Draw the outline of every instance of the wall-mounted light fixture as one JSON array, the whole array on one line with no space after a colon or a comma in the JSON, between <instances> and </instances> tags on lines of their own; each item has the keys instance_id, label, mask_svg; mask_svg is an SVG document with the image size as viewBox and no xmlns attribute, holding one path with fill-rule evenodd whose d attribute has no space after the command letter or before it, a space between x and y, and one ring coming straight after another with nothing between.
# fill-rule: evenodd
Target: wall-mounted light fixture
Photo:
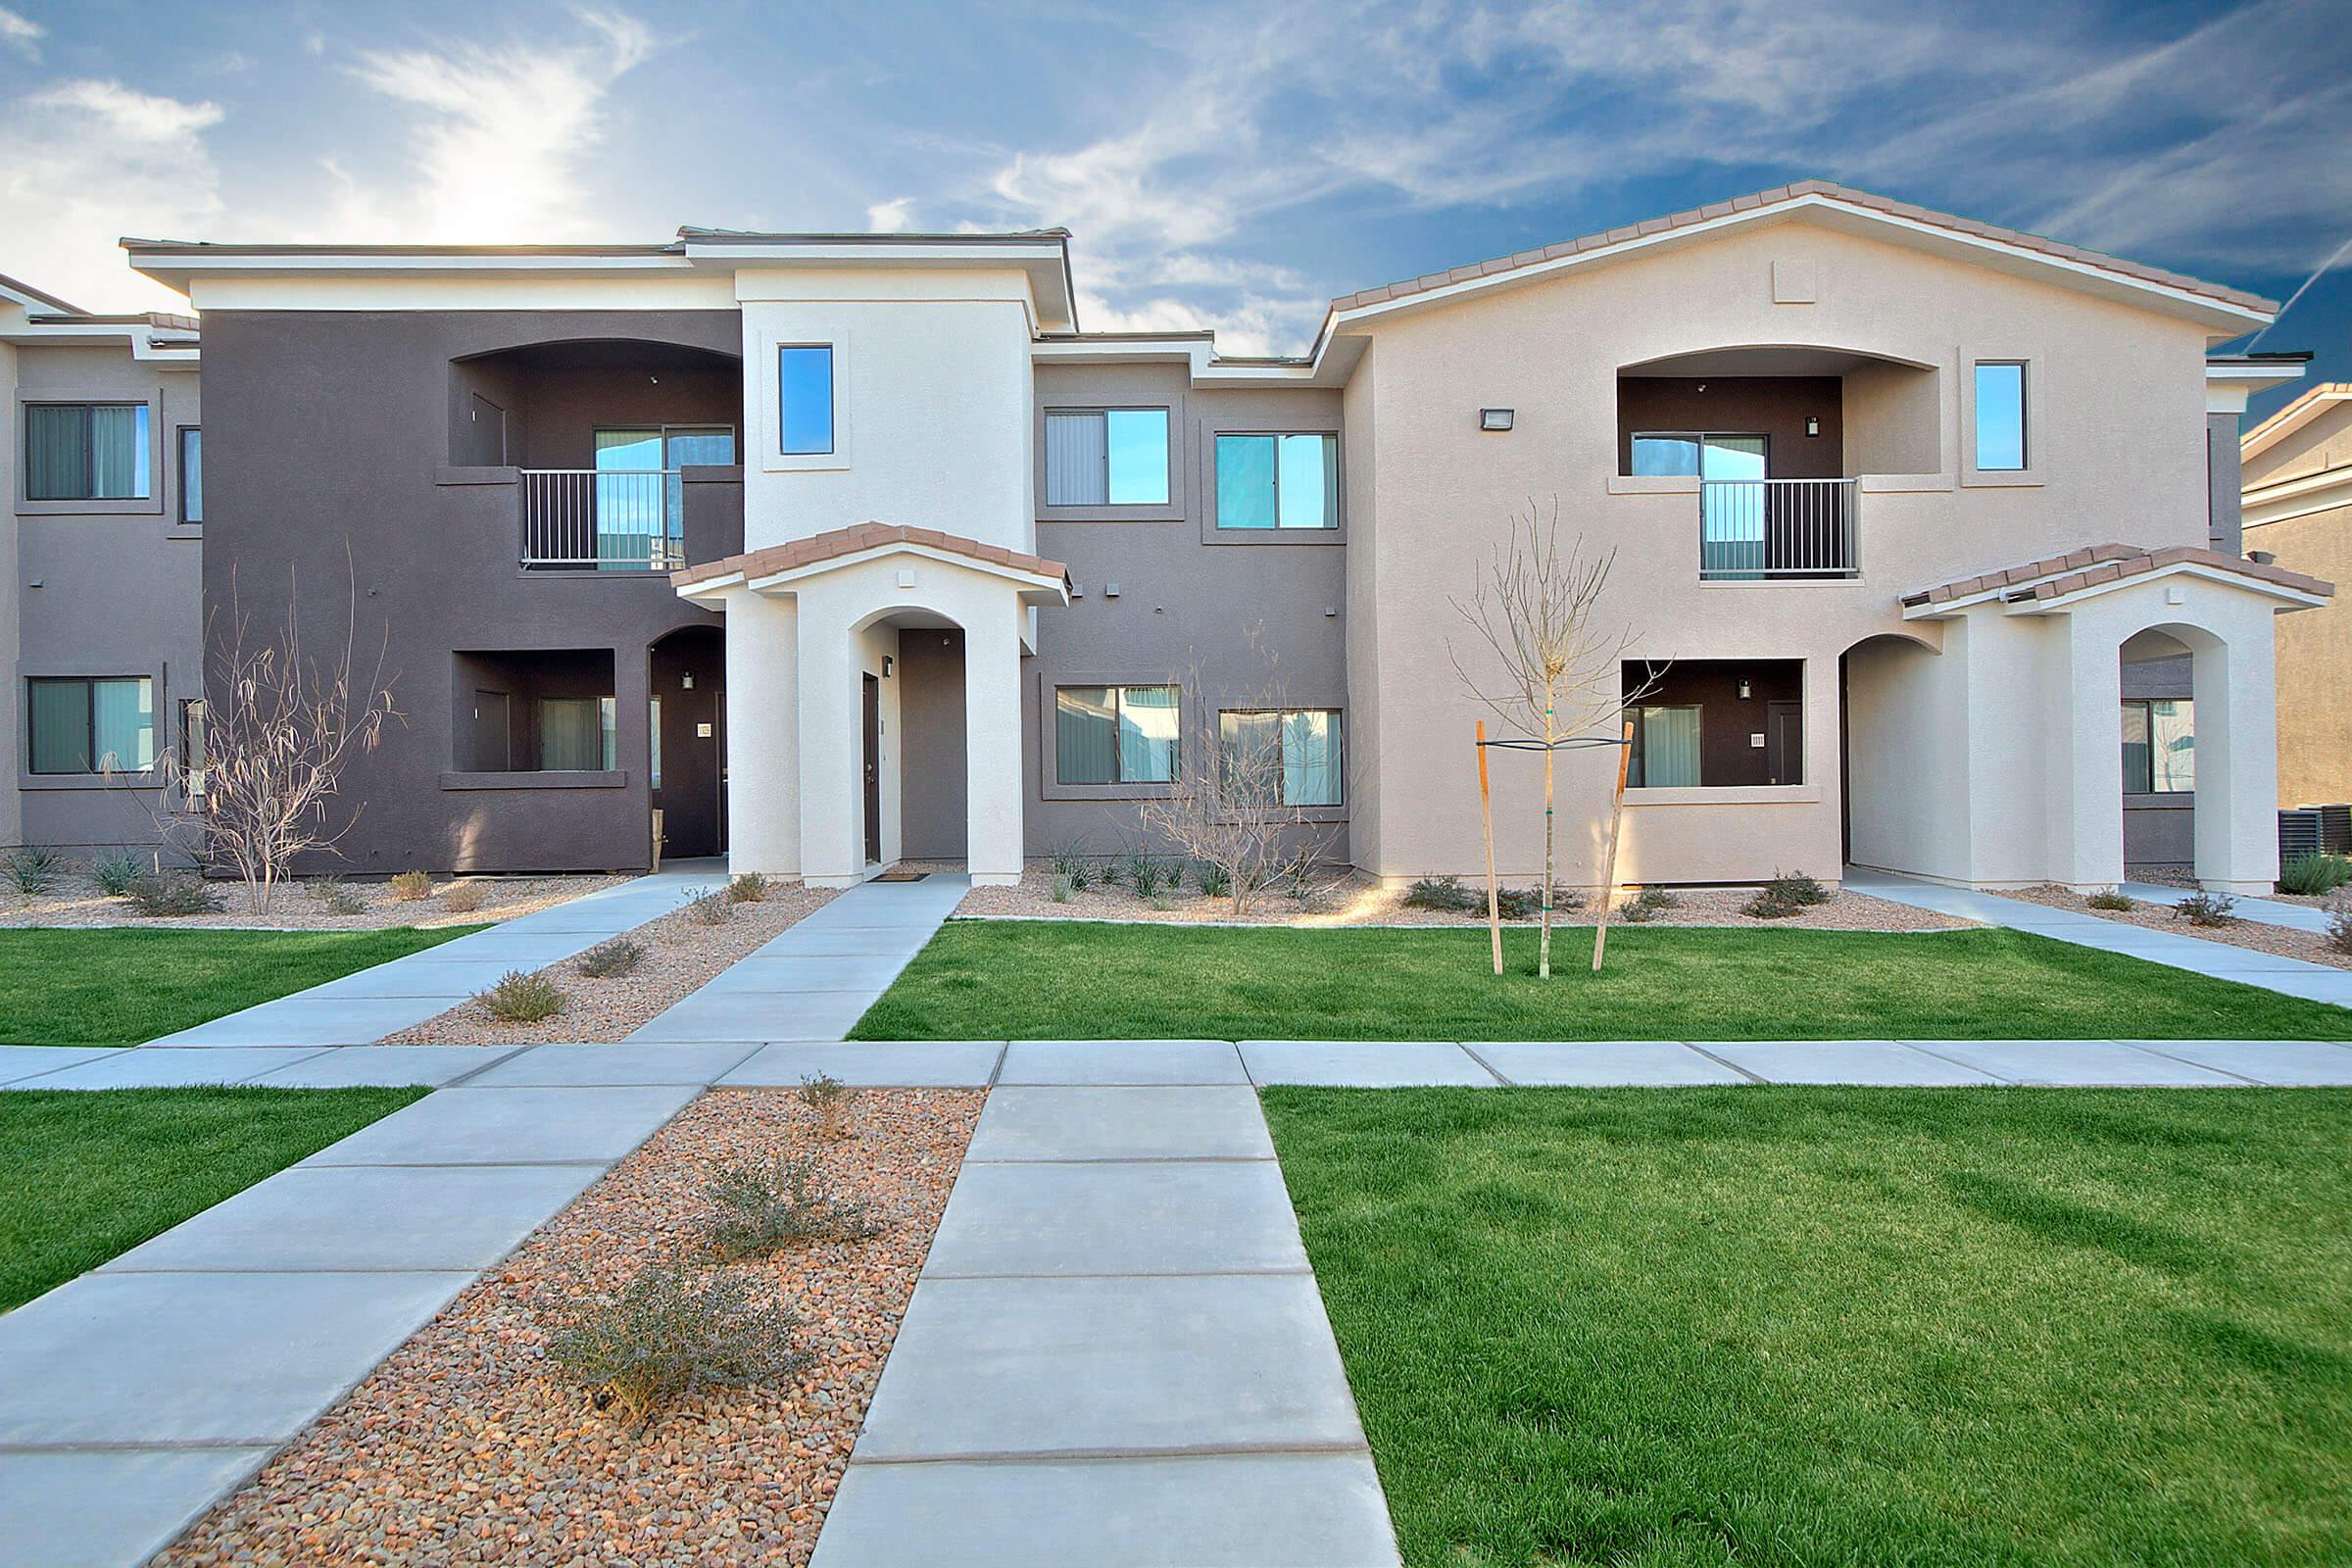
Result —
<instances>
[{"instance_id":1,"label":"wall-mounted light fixture","mask_svg":"<svg viewBox=\"0 0 2352 1568\"><path fill-rule=\"evenodd\" d=\"M882 660L882 678L890 678L894 672L895 661L891 656L884 656Z\"/></svg>"},{"instance_id":2,"label":"wall-mounted light fixture","mask_svg":"<svg viewBox=\"0 0 2352 1568\"><path fill-rule=\"evenodd\" d=\"M1480 430L1488 432L1506 432L1512 429L1514 424L1515 411L1509 408L1481 408L1480 413Z\"/></svg>"},{"instance_id":3,"label":"wall-mounted light fixture","mask_svg":"<svg viewBox=\"0 0 2352 1568\"><path fill-rule=\"evenodd\" d=\"M690 671L681 673L681 689L692 690L695 686L695 675Z\"/></svg>"},{"instance_id":4,"label":"wall-mounted light fixture","mask_svg":"<svg viewBox=\"0 0 2352 1568\"><path fill-rule=\"evenodd\" d=\"M1104 598L1116 598L1120 596L1120 585L1115 582L1106 582L1102 588Z\"/></svg>"},{"instance_id":5,"label":"wall-mounted light fixture","mask_svg":"<svg viewBox=\"0 0 2352 1568\"><path fill-rule=\"evenodd\" d=\"M1740 700L1748 700L1751 695L1750 681L1742 678L1738 684L1738 695Z\"/></svg>"},{"instance_id":6,"label":"wall-mounted light fixture","mask_svg":"<svg viewBox=\"0 0 2352 1568\"><path fill-rule=\"evenodd\" d=\"M1820 433L1820 422L1817 416L1807 416L1805 423L1805 432L1808 437L1818 437Z\"/></svg>"}]
</instances>

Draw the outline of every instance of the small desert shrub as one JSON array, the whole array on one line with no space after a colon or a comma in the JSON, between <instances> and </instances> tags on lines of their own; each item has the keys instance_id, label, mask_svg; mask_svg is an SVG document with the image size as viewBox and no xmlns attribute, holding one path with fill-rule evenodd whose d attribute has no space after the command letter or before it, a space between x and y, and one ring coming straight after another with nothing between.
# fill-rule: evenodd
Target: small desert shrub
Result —
<instances>
[{"instance_id":1,"label":"small desert shrub","mask_svg":"<svg viewBox=\"0 0 2352 1568\"><path fill-rule=\"evenodd\" d=\"M615 937L589 949L578 957L576 964L581 974L594 978L619 978L634 972L641 965L645 953L643 945L624 937Z\"/></svg>"},{"instance_id":2,"label":"small desert shrub","mask_svg":"<svg viewBox=\"0 0 2352 1568\"><path fill-rule=\"evenodd\" d=\"M2352 858L2327 854L2308 854L2290 860L2281 868L2277 886L2281 893L2323 897L2352 882Z\"/></svg>"},{"instance_id":3,"label":"small desert shrub","mask_svg":"<svg viewBox=\"0 0 2352 1568\"><path fill-rule=\"evenodd\" d=\"M695 922L707 926L716 926L729 923L736 917L736 904L723 891L703 894L691 900L686 906L686 911Z\"/></svg>"},{"instance_id":4,"label":"small desert shrub","mask_svg":"<svg viewBox=\"0 0 2352 1568\"><path fill-rule=\"evenodd\" d=\"M1420 878L1409 886L1401 902L1406 907L1451 912L1464 912L1479 907L1484 902L1483 897L1462 886L1459 877L1450 875L1440 878Z\"/></svg>"},{"instance_id":5,"label":"small desert shrub","mask_svg":"<svg viewBox=\"0 0 2352 1568\"><path fill-rule=\"evenodd\" d=\"M1801 871L1783 873L1776 870L1776 874L1765 886L1764 891L1777 901L1803 906L1812 906L1830 903L1834 895L1819 881Z\"/></svg>"},{"instance_id":6,"label":"small desert shrub","mask_svg":"<svg viewBox=\"0 0 2352 1568\"><path fill-rule=\"evenodd\" d=\"M2117 890L2109 889L2092 893L2086 897L2085 903L2091 908L2109 911L2128 911L2137 906L2134 900Z\"/></svg>"},{"instance_id":7,"label":"small desert shrub","mask_svg":"<svg viewBox=\"0 0 2352 1568\"><path fill-rule=\"evenodd\" d=\"M762 873L752 872L733 877L724 892L729 901L739 904L759 903L764 901L771 889L770 881Z\"/></svg>"},{"instance_id":8,"label":"small desert shrub","mask_svg":"<svg viewBox=\"0 0 2352 1568\"><path fill-rule=\"evenodd\" d=\"M332 914L347 916L363 914L368 906L363 896L340 877L330 875L314 879L310 891Z\"/></svg>"},{"instance_id":9,"label":"small desert shrub","mask_svg":"<svg viewBox=\"0 0 2352 1568\"><path fill-rule=\"evenodd\" d=\"M1231 877L1224 866L1212 861L1200 860L1193 863L1192 872L1196 886L1205 898L1231 897Z\"/></svg>"},{"instance_id":10,"label":"small desert shrub","mask_svg":"<svg viewBox=\"0 0 2352 1568\"><path fill-rule=\"evenodd\" d=\"M388 881L388 889L393 899L402 902L419 902L431 896L433 886L430 874L416 869L394 874Z\"/></svg>"},{"instance_id":11,"label":"small desert shrub","mask_svg":"<svg viewBox=\"0 0 2352 1568\"><path fill-rule=\"evenodd\" d=\"M1754 919L1769 920L1792 917L1802 912L1803 904L1777 891L1777 881L1761 889L1740 907L1740 912Z\"/></svg>"},{"instance_id":12,"label":"small desert shrub","mask_svg":"<svg viewBox=\"0 0 2352 1568\"><path fill-rule=\"evenodd\" d=\"M837 1140L848 1137L858 1091L828 1074L819 1073L803 1077L801 1094L804 1103L817 1116L819 1132L825 1137Z\"/></svg>"},{"instance_id":13,"label":"small desert shrub","mask_svg":"<svg viewBox=\"0 0 2352 1568\"><path fill-rule=\"evenodd\" d=\"M215 912L220 908L220 901L212 888L199 876L189 873L165 874L150 872L137 876L125 891L125 896L139 914L156 917L184 916Z\"/></svg>"},{"instance_id":14,"label":"small desert shrub","mask_svg":"<svg viewBox=\"0 0 2352 1568\"><path fill-rule=\"evenodd\" d=\"M64 859L56 851L39 847L25 847L8 857L4 871L9 881L21 895L31 896L51 891L64 869Z\"/></svg>"},{"instance_id":15,"label":"small desert shrub","mask_svg":"<svg viewBox=\"0 0 2352 1568\"><path fill-rule=\"evenodd\" d=\"M1076 885L1069 873L1055 872L1052 877L1049 894L1051 901L1059 904L1069 902L1075 890Z\"/></svg>"},{"instance_id":16,"label":"small desert shrub","mask_svg":"<svg viewBox=\"0 0 2352 1568\"><path fill-rule=\"evenodd\" d=\"M566 997L554 982L543 974L509 971L498 983L476 994L476 999L496 1017L504 1022L520 1023L541 1021L563 1011L566 1004Z\"/></svg>"},{"instance_id":17,"label":"small desert shrub","mask_svg":"<svg viewBox=\"0 0 2352 1568\"><path fill-rule=\"evenodd\" d=\"M1174 906L1174 898L1166 891L1156 891L1149 896L1147 901L1152 908L1160 911L1171 910Z\"/></svg>"},{"instance_id":18,"label":"small desert shrub","mask_svg":"<svg viewBox=\"0 0 2352 1568\"><path fill-rule=\"evenodd\" d=\"M722 1262L737 1261L814 1242L862 1240L877 1235L882 1227L866 1202L835 1197L818 1180L814 1160L803 1156L778 1160L765 1166L744 1163L722 1168L704 1185L702 1196L713 1207L699 1223L702 1240L712 1255Z\"/></svg>"},{"instance_id":19,"label":"small desert shrub","mask_svg":"<svg viewBox=\"0 0 2352 1568\"><path fill-rule=\"evenodd\" d=\"M2222 927L2235 924L2239 918L2233 913L2235 899L2230 895L2199 892L2182 899L2175 907L2176 918L2184 919L2199 927Z\"/></svg>"},{"instance_id":20,"label":"small desert shrub","mask_svg":"<svg viewBox=\"0 0 2352 1568\"><path fill-rule=\"evenodd\" d=\"M1633 923L1649 923L1661 913L1681 906L1681 900L1662 887L1643 887L1637 897L1621 907L1618 912L1620 918Z\"/></svg>"},{"instance_id":21,"label":"small desert shrub","mask_svg":"<svg viewBox=\"0 0 2352 1568\"><path fill-rule=\"evenodd\" d=\"M142 871L141 863L136 856L125 849L97 855L92 861L91 876L103 892L112 897L123 896Z\"/></svg>"},{"instance_id":22,"label":"small desert shrub","mask_svg":"<svg viewBox=\"0 0 2352 1568\"><path fill-rule=\"evenodd\" d=\"M481 908L486 899L486 891L481 884L473 882L460 882L449 887L442 896L444 906L454 912L464 913L476 911Z\"/></svg>"},{"instance_id":23,"label":"small desert shrub","mask_svg":"<svg viewBox=\"0 0 2352 1568\"><path fill-rule=\"evenodd\" d=\"M1168 880L1166 869L1156 857L1139 851L1128 856L1126 863L1127 879L1139 898L1148 901L1157 894L1163 882Z\"/></svg>"},{"instance_id":24,"label":"small desert shrub","mask_svg":"<svg viewBox=\"0 0 2352 1568\"><path fill-rule=\"evenodd\" d=\"M2328 946L2336 953L2352 955L2352 907L2336 906L2329 910L2325 940Z\"/></svg>"},{"instance_id":25,"label":"small desert shrub","mask_svg":"<svg viewBox=\"0 0 2352 1568\"><path fill-rule=\"evenodd\" d=\"M1051 858L1051 869L1055 878L1066 878L1073 889L1082 890L1088 887L1095 874L1095 865L1083 853L1082 846L1075 844L1054 852Z\"/></svg>"},{"instance_id":26,"label":"small desert shrub","mask_svg":"<svg viewBox=\"0 0 2352 1568\"><path fill-rule=\"evenodd\" d=\"M693 1272L679 1265L653 1265L636 1274L617 1298L582 1308L555 1328L546 1345L547 1358L561 1374L588 1391L593 1407L630 1418L641 1428L662 1403L704 1389L780 1382L800 1372L809 1358L793 1344L796 1317L781 1305L756 1303L741 1274Z\"/></svg>"}]
</instances>

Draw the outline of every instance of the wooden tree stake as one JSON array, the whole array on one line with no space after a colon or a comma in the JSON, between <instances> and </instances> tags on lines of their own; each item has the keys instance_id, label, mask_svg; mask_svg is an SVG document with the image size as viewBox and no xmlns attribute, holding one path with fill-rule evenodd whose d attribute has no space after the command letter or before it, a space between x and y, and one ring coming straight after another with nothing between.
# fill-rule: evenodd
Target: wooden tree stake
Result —
<instances>
[{"instance_id":1,"label":"wooden tree stake","mask_svg":"<svg viewBox=\"0 0 2352 1568\"><path fill-rule=\"evenodd\" d=\"M1483 718L1476 725L1478 766L1485 838L1485 852L1492 949L1493 970L1497 977L1503 975L1503 960L1499 927L1498 893L1495 875L1488 756Z\"/></svg>"},{"instance_id":2,"label":"wooden tree stake","mask_svg":"<svg viewBox=\"0 0 2352 1568\"><path fill-rule=\"evenodd\" d=\"M1601 970L1612 895L1616 884L1616 866L1634 723L1630 717L1624 721L1602 883L1599 892L1592 964L1593 973Z\"/></svg>"}]
</instances>

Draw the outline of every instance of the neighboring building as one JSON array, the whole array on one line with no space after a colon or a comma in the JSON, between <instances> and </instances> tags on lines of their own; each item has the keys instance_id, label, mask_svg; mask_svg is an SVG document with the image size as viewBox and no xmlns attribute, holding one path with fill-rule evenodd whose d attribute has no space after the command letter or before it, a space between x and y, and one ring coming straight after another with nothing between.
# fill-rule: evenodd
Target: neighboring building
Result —
<instances>
[{"instance_id":1,"label":"neighboring building","mask_svg":"<svg viewBox=\"0 0 2352 1568\"><path fill-rule=\"evenodd\" d=\"M2245 547L2294 570L2316 574L2352 573L2352 382L2316 385L2245 434L2242 449ZM2278 631L2279 804L2283 807L2352 803L2352 618L2333 604L2317 613L2290 618Z\"/></svg>"},{"instance_id":2,"label":"neighboring building","mask_svg":"<svg viewBox=\"0 0 2352 1568\"><path fill-rule=\"evenodd\" d=\"M14 673L0 694L0 722L15 739L13 767L0 794L0 844L41 846L74 854L154 843L165 803L151 780L160 749L183 744L186 704L200 698L203 627L199 605L203 524L196 322L180 316L94 316L22 283L0 276L0 381L15 435L0 445L0 482L10 499L0 545L10 587L0 599L0 631Z\"/></svg>"},{"instance_id":3,"label":"neighboring building","mask_svg":"<svg viewBox=\"0 0 2352 1568\"><path fill-rule=\"evenodd\" d=\"M2250 295L1813 181L1337 300L1305 357L1221 358L1207 334L1087 334L1074 319L1066 234L771 235L690 229L661 246L280 247L130 242L135 267L190 294L203 315L213 458L206 599L278 615L289 579L305 622L341 633L353 562L363 638L388 637L405 722L350 783L367 808L343 847L359 869L643 866L659 810L671 856L726 849L737 867L844 885L905 857L959 859L989 882L1056 848L1120 849L1172 772L1212 765L1183 741L1203 724L1281 745L1287 790L1348 860L1391 880L1482 863L1460 599L1530 498L1616 559L1604 614L1632 629L1631 666L1666 669L1640 706L1620 876L1632 882L1734 882L1856 862L1970 884L2112 884L2125 864L2125 664L2187 651L2197 708L2193 868L2215 886L2267 889L2275 872L2272 616L2326 603L2328 584L2237 559L2208 461L2236 431L2214 418L2208 348L2268 323L2276 308ZM1615 759L1597 749L1562 756L1567 881L1593 881ZM1542 863L1536 767L1508 754L1496 765L1497 860L1515 878Z\"/></svg>"}]
</instances>

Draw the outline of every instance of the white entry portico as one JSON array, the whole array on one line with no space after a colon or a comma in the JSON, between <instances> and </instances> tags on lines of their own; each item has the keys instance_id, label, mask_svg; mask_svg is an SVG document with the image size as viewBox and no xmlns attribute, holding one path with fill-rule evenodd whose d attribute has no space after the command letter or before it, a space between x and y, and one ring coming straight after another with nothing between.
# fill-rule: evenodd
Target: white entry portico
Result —
<instances>
[{"instance_id":1,"label":"white entry portico","mask_svg":"<svg viewBox=\"0 0 2352 1568\"><path fill-rule=\"evenodd\" d=\"M961 809L968 868L975 884L1017 883L1023 864L1021 658L1031 646L1034 607L1067 602L1067 579L1060 564L931 529L865 523L725 559L675 574L679 594L726 615L732 867L832 887L852 886L900 858L902 823L916 813ZM908 794L899 698L902 632L956 628L963 638L963 788L929 801Z\"/></svg>"}]
</instances>

